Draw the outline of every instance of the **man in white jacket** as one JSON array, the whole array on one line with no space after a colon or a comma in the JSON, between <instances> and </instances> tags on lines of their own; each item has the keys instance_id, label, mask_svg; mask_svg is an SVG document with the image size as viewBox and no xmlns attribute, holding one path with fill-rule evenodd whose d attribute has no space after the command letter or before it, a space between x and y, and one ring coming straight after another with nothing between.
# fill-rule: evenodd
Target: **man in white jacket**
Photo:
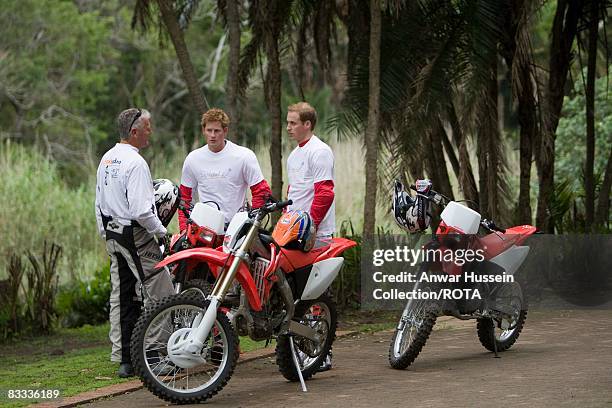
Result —
<instances>
[{"instance_id":1,"label":"man in white jacket","mask_svg":"<svg viewBox=\"0 0 612 408\"><path fill-rule=\"evenodd\" d=\"M96 217L100 234L106 241L106 248L111 260L110 331L109 336L112 343L111 361L120 363L118 375L122 377L134 376L130 353L130 340L134 325L139 316L141 308L141 301L137 288L137 282L141 283L145 304L173 293L172 281L166 269L155 270L154 266L163 258L157 240L164 237L167 231L159 219L156 212L153 186L149 167L138 150L149 146L149 138L152 132L150 112L133 108L122 111L117 120L120 141L103 156L97 171L96 200Z\"/></svg>"}]
</instances>

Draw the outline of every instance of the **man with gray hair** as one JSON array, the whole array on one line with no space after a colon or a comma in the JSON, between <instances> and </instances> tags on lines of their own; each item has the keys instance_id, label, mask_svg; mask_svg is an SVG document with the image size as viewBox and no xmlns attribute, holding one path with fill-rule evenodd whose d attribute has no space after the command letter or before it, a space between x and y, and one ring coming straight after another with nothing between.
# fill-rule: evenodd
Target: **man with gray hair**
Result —
<instances>
[{"instance_id":1,"label":"man with gray hair","mask_svg":"<svg viewBox=\"0 0 612 408\"><path fill-rule=\"evenodd\" d=\"M166 269L155 270L154 266L162 259L162 254L156 240L165 236L167 231L158 217L156 211L153 186L149 168L143 157L139 154L139 150L148 146L151 133L151 115L147 110L131 108L120 113L117 119L117 123L120 141L103 156L97 171L96 197L95 202L97 223L100 235L106 240L106 248L111 260L110 330L109 337L112 343L111 361L120 363L118 375L122 377L134 376L130 353L130 342L133 329L141 309L140 297L136 288L137 281L141 284L145 305L173 293L172 281Z\"/></svg>"}]
</instances>

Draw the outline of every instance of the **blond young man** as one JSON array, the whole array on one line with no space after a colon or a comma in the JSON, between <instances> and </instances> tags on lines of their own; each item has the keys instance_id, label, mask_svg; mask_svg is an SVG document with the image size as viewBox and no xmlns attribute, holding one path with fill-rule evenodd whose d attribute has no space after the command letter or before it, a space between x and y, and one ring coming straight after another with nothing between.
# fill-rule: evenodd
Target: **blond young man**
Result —
<instances>
[{"instance_id":1,"label":"blond young man","mask_svg":"<svg viewBox=\"0 0 612 408\"><path fill-rule=\"evenodd\" d=\"M183 166L180 190L183 201L188 203L192 202L193 192L197 193L199 202L212 201L218 204L225 217L227 224L231 219L245 203L247 188L252 192L252 206L259 209L271 195L270 187L264 178L256 156L250 149L238 145L226 139L229 131L230 118L222 109L213 108L203 114L201 119L202 131L208 144L191 152L187 157ZM183 213L179 210L179 222L181 231L186 228L186 219Z\"/></svg>"}]
</instances>

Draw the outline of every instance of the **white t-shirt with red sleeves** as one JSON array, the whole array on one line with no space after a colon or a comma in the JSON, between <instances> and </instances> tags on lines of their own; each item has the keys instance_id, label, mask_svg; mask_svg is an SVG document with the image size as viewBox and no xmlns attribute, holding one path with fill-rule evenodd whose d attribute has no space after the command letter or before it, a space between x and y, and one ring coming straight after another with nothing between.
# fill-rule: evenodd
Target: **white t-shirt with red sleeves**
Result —
<instances>
[{"instance_id":1,"label":"white t-shirt with red sleeves","mask_svg":"<svg viewBox=\"0 0 612 408\"><path fill-rule=\"evenodd\" d=\"M334 157L331 148L317 137L314 135L302 146L297 146L288 157L287 164L289 188L288 199L293 200L293 204L287 208L290 210L299 210L310 211L314 196L314 184L321 181L330 180L334 181ZM335 198L334 201L318 227L317 235L332 235L335 231Z\"/></svg>"},{"instance_id":2,"label":"white t-shirt with red sleeves","mask_svg":"<svg viewBox=\"0 0 612 408\"><path fill-rule=\"evenodd\" d=\"M209 150L207 145L193 151L186 158L183 166L181 184L194 190L198 194L199 202L212 201L217 203L224 214L227 223L245 203L247 189L252 186L261 182L264 178L255 154L249 149L227 140L224 148L219 152L215 153Z\"/></svg>"}]
</instances>

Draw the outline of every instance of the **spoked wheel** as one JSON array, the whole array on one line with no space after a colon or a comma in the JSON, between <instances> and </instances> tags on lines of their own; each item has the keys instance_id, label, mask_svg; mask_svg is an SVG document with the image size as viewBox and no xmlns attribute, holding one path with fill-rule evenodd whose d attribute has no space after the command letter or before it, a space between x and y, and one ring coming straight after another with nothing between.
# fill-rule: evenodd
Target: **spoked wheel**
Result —
<instances>
[{"instance_id":1,"label":"spoked wheel","mask_svg":"<svg viewBox=\"0 0 612 408\"><path fill-rule=\"evenodd\" d=\"M187 355L181 353L181 348L177 346L188 337L191 332L200 323L209 303L196 292L190 292L166 297L145 310L137 322L132 335L131 348L132 361L136 372L142 380L144 385L155 395L165 400L180 404L201 402L211 397L223 388L233 373L238 357L238 339L233 328L224 313L218 311L211 333L201 349Z\"/></svg>"},{"instance_id":2,"label":"spoked wheel","mask_svg":"<svg viewBox=\"0 0 612 408\"><path fill-rule=\"evenodd\" d=\"M507 312L504 318L503 325L499 322L491 318L481 318L477 320L477 330L479 341L487 350L500 352L508 350L517 340L525 324L527 313L527 308L522 295L522 291L517 282L504 285L502 296L498 296L507 301ZM503 326L498 329L495 326Z\"/></svg>"},{"instance_id":3,"label":"spoked wheel","mask_svg":"<svg viewBox=\"0 0 612 408\"><path fill-rule=\"evenodd\" d=\"M202 279L192 279L185 282L182 289L181 293L196 293L200 295L204 299L212 292L213 286L212 284Z\"/></svg>"},{"instance_id":4,"label":"spoked wheel","mask_svg":"<svg viewBox=\"0 0 612 408\"><path fill-rule=\"evenodd\" d=\"M437 316L434 310L432 302L428 300L419 300L413 299L408 302L403 312L390 344L389 353L389 361L392 368L399 369L404 369L410 365L416 358L425 344L435 324Z\"/></svg>"},{"instance_id":5,"label":"spoked wheel","mask_svg":"<svg viewBox=\"0 0 612 408\"><path fill-rule=\"evenodd\" d=\"M336 334L337 318L336 306L332 299L324 294L315 300L300 302L296 307L294 320L309 326L317 332L318 342L298 336L294 336L294 342L303 378L308 379L316 373L331 349ZM276 361L280 371L285 378L291 381L298 381L299 377L292 356L289 335L278 336L276 350Z\"/></svg>"}]
</instances>

